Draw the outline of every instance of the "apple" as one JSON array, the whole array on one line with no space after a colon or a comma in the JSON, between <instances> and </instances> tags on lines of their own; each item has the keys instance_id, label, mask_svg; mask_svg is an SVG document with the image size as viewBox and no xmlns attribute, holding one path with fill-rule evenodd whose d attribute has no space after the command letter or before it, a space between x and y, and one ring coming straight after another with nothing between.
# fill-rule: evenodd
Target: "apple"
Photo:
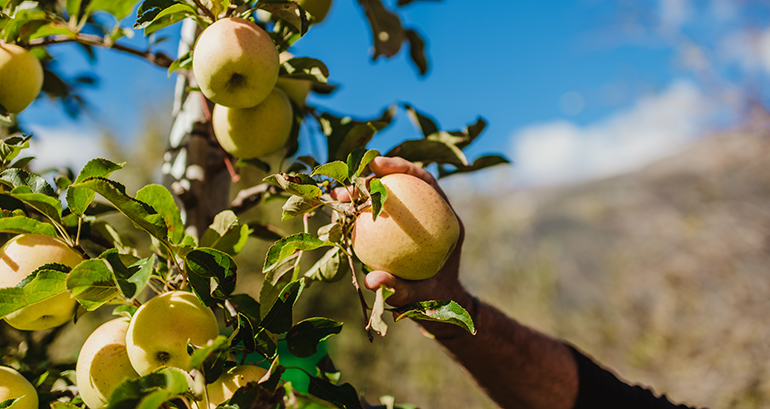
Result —
<instances>
[{"instance_id":1,"label":"apple","mask_svg":"<svg viewBox=\"0 0 770 409\"><path fill-rule=\"evenodd\" d=\"M173 291L156 296L141 306L132 317L126 336L126 347L129 359L136 372L142 376L162 367L174 367L189 371L191 357L187 350L188 341L193 345L204 346L219 335L217 321L211 309L202 304L194 294L183 291Z\"/></svg>"},{"instance_id":2,"label":"apple","mask_svg":"<svg viewBox=\"0 0 770 409\"><path fill-rule=\"evenodd\" d=\"M206 386L209 402L209 408L213 409L220 404L230 399L237 390L250 382L258 382L268 371L264 368L252 365L242 365L233 367L224 373L214 382Z\"/></svg>"},{"instance_id":3,"label":"apple","mask_svg":"<svg viewBox=\"0 0 770 409\"><path fill-rule=\"evenodd\" d=\"M312 84L309 80L281 77L279 76L276 83L276 87L282 89L288 96L292 100L300 107L304 107L306 99L312 88ZM282 64L291 59L295 56L288 52L282 52L280 55L280 63Z\"/></svg>"},{"instance_id":4,"label":"apple","mask_svg":"<svg viewBox=\"0 0 770 409\"><path fill-rule=\"evenodd\" d=\"M91 333L81 348L76 365L76 379L81 398L90 409L99 409L105 407L114 389L126 380L140 377L132 366L126 350L126 335L130 321L126 318L118 318L104 323Z\"/></svg>"},{"instance_id":5,"label":"apple","mask_svg":"<svg viewBox=\"0 0 770 409\"><path fill-rule=\"evenodd\" d=\"M299 2L300 6L313 16L313 20L312 23L317 24L323 21L328 13L331 6L332 0L300 0Z\"/></svg>"},{"instance_id":6,"label":"apple","mask_svg":"<svg viewBox=\"0 0 770 409\"><path fill-rule=\"evenodd\" d=\"M215 136L223 149L237 158L248 159L264 156L279 151L286 144L292 128L293 116L291 103L285 92L276 87L263 102L255 107L241 109L215 105L212 115L212 123Z\"/></svg>"},{"instance_id":7,"label":"apple","mask_svg":"<svg viewBox=\"0 0 770 409\"><path fill-rule=\"evenodd\" d=\"M41 90L43 82L43 69L40 61L27 50L17 45L0 43L0 103L11 113L18 113L24 110L37 96Z\"/></svg>"},{"instance_id":8,"label":"apple","mask_svg":"<svg viewBox=\"0 0 770 409\"><path fill-rule=\"evenodd\" d=\"M357 257L371 269L385 271L403 279L420 280L429 278L436 274L454 249L460 233L459 223L452 209L437 191L422 179L406 174L389 174L380 179L388 194L381 214L373 221L371 208L361 213L355 221L352 236L352 246Z\"/></svg>"},{"instance_id":9,"label":"apple","mask_svg":"<svg viewBox=\"0 0 770 409\"><path fill-rule=\"evenodd\" d=\"M12 407L15 409L38 409L38 395L34 386L24 377L14 369L6 366L0 366L0 403L6 400L11 399L22 398Z\"/></svg>"},{"instance_id":10,"label":"apple","mask_svg":"<svg viewBox=\"0 0 770 409\"><path fill-rule=\"evenodd\" d=\"M240 18L226 18L217 21L203 31L196 43L193 54L193 72L201 91L210 100L221 105L234 108L247 108L256 106L264 100L275 86L280 66L278 50L269 35L261 28L251 21Z\"/></svg>"},{"instance_id":11,"label":"apple","mask_svg":"<svg viewBox=\"0 0 770 409\"><path fill-rule=\"evenodd\" d=\"M73 267L83 261L82 256L59 239L45 235L21 234L10 239L0 250L0 288L14 287L43 264L58 263ZM78 303L71 297L69 292L64 292L52 297L8 314L3 318L13 327L22 330L43 330L63 325L73 317Z\"/></svg>"}]
</instances>

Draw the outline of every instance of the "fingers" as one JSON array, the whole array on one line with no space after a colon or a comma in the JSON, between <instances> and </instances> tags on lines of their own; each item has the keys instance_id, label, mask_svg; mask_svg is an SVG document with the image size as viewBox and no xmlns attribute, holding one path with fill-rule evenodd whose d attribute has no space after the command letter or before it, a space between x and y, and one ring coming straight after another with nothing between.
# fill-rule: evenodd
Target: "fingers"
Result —
<instances>
[{"instance_id":1,"label":"fingers","mask_svg":"<svg viewBox=\"0 0 770 409\"><path fill-rule=\"evenodd\" d=\"M432 186L448 202L448 198L439 185L435 178L429 172L409 161L400 157L386 157L380 156L373 159L369 164L370 169L377 177L381 177L395 173L405 173L420 178Z\"/></svg>"},{"instance_id":2,"label":"fingers","mask_svg":"<svg viewBox=\"0 0 770 409\"><path fill-rule=\"evenodd\" d=\"M398 307L416 302L418 300L412 300L410 287L408 283L384 271L373 271L365 276L365 286L370 290L375 291L381 286L389 287L395 290L395 293L386 300L387 303L393 306Z\"/></svg>"}]
</instances>

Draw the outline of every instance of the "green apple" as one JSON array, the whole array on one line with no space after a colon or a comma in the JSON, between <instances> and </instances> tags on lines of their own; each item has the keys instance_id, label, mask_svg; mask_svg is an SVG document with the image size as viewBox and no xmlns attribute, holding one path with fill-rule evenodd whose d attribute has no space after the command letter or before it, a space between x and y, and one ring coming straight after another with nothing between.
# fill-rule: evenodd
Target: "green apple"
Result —
<instances>
[{"instance_id":1,"label":"green apple","mask_svg":"<svg viewBox=\"0 0 770 409\"><path fill-rule=\"evenodd\" d=\"M282 89L288 96L292 100L300 107L304 107L306 99L312 89L312 85L311 81L303 79L288 78L279 76L276 83L276 87ZM280 55L280 60L281 64L295 57L290 52L282 52Z\"/></svg>"},{"instance_id":2,"label":"green apple","mask_svg":"<svg viewBox=\"0 0 770 409\"><path fill-rule=\"evenodd\" d=\"M452 209L438 192L422 179L406 174L390 174L380 179L388 194L381 213L375 221L372 217L371 208L361 213L356 219L352 236L352 246L357 257L371 269L385 271L403 279L420 280L429 278L437 273L453 250L459 237L460 229L459 223Z\"/></svg>"},{"instance_id":3,"label":"green apple","mask_svg":"<svg viewBox=\"0 0 770 409\"><path fill-rule=\"evenodd\" d=\"M83 259L80 254L59 239L44 235L22 234L14 237L5 244L0 250L0 288L14 287L43 264L58 263L73 267L79 264ZM71 297L69 292L64 292L6 315L4 319L13 327L22 330L43 330L63 325L73 317L78 303Z\"/></svg>"},{"instance_id":4,"label":"green apple","mask_svg":"<svg viewBox=\"0 0 770 409\"><path fill-rule=\"evenodd\" d=\"M237 390L250 382L257 382L269 371L261 367L250 365L234 366L224 373L214 382L206 386L209 402L209 408L214 409L218 405L230 399Z\"/></svg>"},{"instance_id":5,"label":"green apple","mask_svg":"<svg viewBox=\"0 0 770 409\"><path fill-rule=\"evenodd\" d=\"M114 389L126 380L140 377L132 366L126 350L126 335L130 322L127 318L118 318L104 323L91 333L81 348L76 365L76 378L80 396L87 406L92 409L99 409L105 407Z\"/></svg>"},{"instance_id":6,"label":"green apple","mask_svg":"<svg viewBox=\"0 0 770 409\"><path fill-rule=\"evenodd\" d=\"M11 113L18 113L24 110L37 96L41 90L43 82L43 69L39 60L25 49L17 45L0 43L0 103Z\"/></svg>"},{"instance_id":7,"label":"green apple","mask_svg":"<svg viewBox=\"0 0 770 409\"><path fill-rule=\"evenodd\" d=\"M193 72L201 91L209 99L218 104L234 108L247 108L256 106L266 98L275 85L280 67L278 50L269 35L261 28L249 20L238 18L227 18L219 20L204 30L198 39L193 52Z\"/></svg>"},{"instance_id":8,"label":"green apple","mask_svg":"<svg viewBox=\"0 0 770 409\"><path fill-rule=\"evenodd\" d=\"M329 11L331 6L332 0L299 0L299 5L314 17L312 23L317 24L323 21L327 15Z\"/></svg>"},{"instance_id":9,"label":"green apple","mask_svg":"<svg viewBox=\"0 0 770 409\"><path fill-rule=\"evenodd\" d=\"M202 304L195 294L183 291L173 291L156 296L141 306L132 317L126 336L126 347L129 359L136 372L144 376L157 369L164 367L174 367L189 371L191 357L187 349L188 342L193 345L204 346L219 335L217 321L211 309Z\"/></svg>"},{"instance_id":10,"label":"green apple","mask_svg":"<svg viewBox=\"0 0 770 409\"><path fill-rule=\"evenodd\" d=\"M12 407L15 409L38 409L38 395L34 386L18 372L12 368L4 366L0 366L0 403L6 400L11 399L22 398Z\"/></svg>"},{"instance_id":11,"label":"green apple","mask_svg":"<svg viewBox=\"0 0 770 409\"><path fill-rule=\"evenodd\" d=\"M215 136L223 149L237 158L248 159L264 156L279 151L286 143L290 135L293 119L292 107L288 97L282 90L275 88L263 102L255 107L242 109L230 108L220 105L215 105L212 115L212 123Z\"/></svg>"}]
</instances>

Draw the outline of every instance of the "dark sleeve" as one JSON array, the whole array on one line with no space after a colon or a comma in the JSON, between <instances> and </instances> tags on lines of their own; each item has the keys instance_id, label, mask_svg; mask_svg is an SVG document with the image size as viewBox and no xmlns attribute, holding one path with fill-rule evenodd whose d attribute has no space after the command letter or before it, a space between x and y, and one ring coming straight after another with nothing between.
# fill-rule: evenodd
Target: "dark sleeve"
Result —
<instances>
[{"instance_id":1,"label":"dark sleeve","mask_svg":"<svg viewBox=\"0 0 770 409\"><path fill-rule=\"evenodd\" d=\"M637 385L633 386L627 384L619 379L611 372L599 366L572 346L567 345L573 354L577 364L579 379L579 388L577 400L573 409L694 409L684 405L676 405L670 402L665 394L657 398L650 390Z\"/></svg>"}]
</instances>

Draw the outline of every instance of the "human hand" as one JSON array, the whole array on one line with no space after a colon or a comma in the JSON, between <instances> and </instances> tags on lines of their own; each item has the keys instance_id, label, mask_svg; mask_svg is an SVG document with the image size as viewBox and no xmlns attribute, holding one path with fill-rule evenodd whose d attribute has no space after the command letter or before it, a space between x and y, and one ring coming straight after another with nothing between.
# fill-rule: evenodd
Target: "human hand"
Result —
<instances>
[{"instance_id":1,"label":"human hand","mask_svg":"<svg viewBox=\"0 0 770 409\"><path fill-rule=\"evenodd\" d=\"M424 280L415 281L402 279L384 271L371 271L365 278L365 286L371 290L377 290L381 285L396 290L387 300L388 304L398 307L421 301L434 300L454 300L467 309L471 307L472 299L459 282L458 278L462 244L464 237L464 229L462 223L458 218L460 226L460 234L455 248L439 272L432 277ZM447 197L431 174L420 167L402 158L378 157L368 164L375 176L382 177L389 174L404 173L420 178L432 186L448 202ZM349 200L346 192L337 191L337 199L342 201Z\"/></svg>"}]
</instances>

